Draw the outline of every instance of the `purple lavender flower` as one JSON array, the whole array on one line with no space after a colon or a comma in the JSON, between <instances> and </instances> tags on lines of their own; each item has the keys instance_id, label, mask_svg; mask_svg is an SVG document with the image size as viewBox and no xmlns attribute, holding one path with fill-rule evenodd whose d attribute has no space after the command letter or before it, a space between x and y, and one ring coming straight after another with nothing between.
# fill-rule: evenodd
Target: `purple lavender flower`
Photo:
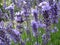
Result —
<instances>
[{"instance_id":1,"label":"purple lavender flower","mask_svg":"<svg viewBox=\"0 0 60 45\"><path fill-rule=\"evenodd\" d=\"M19 23L25 22L24 21L19 11L17 14L16 12L16 15L15 20Z\"/></svg>"},{"instance_id":2,"label":"purple lavender flower","mask_svg":"<svg viewBox=\"0 0 60 45\"><path fill-rule=\"evenodd\" d=\"M37 33L38 29L38 25L36 21L32 21L31 26L32 24L32 29L34 33Z\"/></svg>"},{"instance_id":3,"label":"purple lavender flower","mask_svg":"<svg viewBox=\"0 0 60 45\"><path fill-rule=\"evenodd\" d=\"M29 14L26 8L24 8L24 16L27 17L29 16Z\"/></svg>"},{"instance_id":4,"label":"purple lavender flower","mask_svg":"<svg viewBox=\"0 0 60 45\"><path fill-rule=\"evenodd\" d=\"M38 45L38 23L37 22L33 20L31 24L32 24L32 30L37 42L37 45Z\"/></svg>"},{"instance_id":5,"label":"purple lavender flower","mask_svg":"<svg viewBox=\"0 0 60 45\"><path fill-rule=\"evenodd\" d=\"M55 2L51 7L53 8L51 8L52 14L52 19L53 17L52 21L53 23L57 23L58 19L57 8L57 6Z\"/></svg>"},{"instance_id":6,"label":"purple lavender flower","mask_svg":"<svg viewBox=\"0 0 60 45\"><path fill-rule=\"evenodd\" d=\"M24 12L24 16L27 17L29 16L31 9L30 11L30 7L27 3L29 2L23 1L24 6L23 4L22 9Z\"/></svg>"},{"instance_id":7,"label":"purple lavender flower","mask_svg":"<svg viewBox=\"0 0 60 45\"><path fill-rule=\"evenodd\" d=\"M50 13L48 12L52 9L51 8L48 2L41 2L39 6L41 6L43 14L44 20L45 26L46 24L45 31L46 32L44 36L43 34L43 40L42 45L47 45L48 42L50 38L50 31L51 21L49 17Z\"/></svg>"},{"instance_id":8,"label":"purple lavender flower","mask_svg":"<svg viewBox=\"0 0 60 45\"><path fill-rule=\"evenodd\" d=\"M24 5L22 5L23 0L17 0L17 5L16 6L20 8Z\"/></svg>"},{"instance_id":9,"label":"purple lavender flower","mask_svg":"<svg viewBox=\"0 0 60 45\"><path fill-rule=\"evenodd\" d=\"M10 16L11 20L14 20L14 4L12 3L11 5L5 8L5 9L10 10Z\"/></svg>"},{"instance_id":10,"label":"purple lavender flower","mask_svg":"<svg viewBox=\"0 0 60 45\"><path fill-rule=\"evenodd\" d=\"M26 3L29 9L31 8L31 0L26 0L27 3Z\"/></svg>"},{"instance_id":11,"label":"purple lavender flower","mask_svg":"<svg viewBox=\"0 0 60 45\"><path fill-rule=\"evenodd\" d=\"M10 42L9 37L8 39L5 31L0 29L0 40L1 40L0 44L2 44L2 43L6 45L10 45Z\"/></svg>"},{"instance_id":12,"label":"purple lavender flower","mask_svg":"<svg viewBox=\"0 0 60 45\"><path fill-rule=\"evenodd\" d=\"M13 41L18 43L19 42L20 44L20 36L18 35L20 35L19 31L7 28L7 31L11 38L11 39L15 40Z\"/></svg>"},{"instance_id":13,"label":"purple lavender flower","mask_svg":"<svg viewBox=\"0 0 60 45\"><path fill-rule=\"evenodd\" d=\"M52 16L52 23L58 23L58 8L57 4L55 0L50 0L49 3L51 7L51 11L52 15L51 18Z\"/></svg>"},{"instance_id":14,"label":"purple lavender flower","mask_svg":"<svg viewBox=\"0 0 60 45\"><path fill-rule=\"evenodd\" d=\"M47 27L45 26L47 25L41 22L39 23L39 27L43 28Z\"/></svg>"},{"instance_id":15,"label":"purple lavender flower","mask_svg":"<svg viewBox=\"0 0 60 45\"><path fill-rule=\"evenodd\" d=\"M53 4L53 0L49 0L49 4L52 5Z\"/></svg>"},{"instance_id":16,"label":"purple lavender flower","mask_svg":"<svg viewBox=\"0 0 60 45\"><path fill-rule=\"evenodd\" d=\"M32 11L34 12L32 12L36 22L37 20L38 22L38 13L37 9L33 9Z\"/></svg>"},{"instance_id":17,"label":"purple lavender flower","mask_svg":"<svg viewBox=\"0 0 60 45\"><path fill-rule=\"evenodd\" d=\"M14 10L12 9L10 9L10 15L11 13L10 17L12 21L14 18Z\"/></svg>"}]
</instances>

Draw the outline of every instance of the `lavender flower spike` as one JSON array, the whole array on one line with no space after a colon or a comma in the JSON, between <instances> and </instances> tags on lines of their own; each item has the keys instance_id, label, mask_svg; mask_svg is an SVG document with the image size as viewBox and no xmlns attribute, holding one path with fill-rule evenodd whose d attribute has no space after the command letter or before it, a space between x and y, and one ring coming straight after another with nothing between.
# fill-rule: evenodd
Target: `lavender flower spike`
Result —
<instances>
[{"instance_id":1,"label":"lavender flower spike","mask_svg":"<svg viewBox=\"0 0 60 45\"><path fill-rule=\"evenodd\" d=\"M52 8L50 7L48 2L41 2L38 6L42 8L42 11L49 10Z\"/></svg>"},{"instance_id":2,"label":"lavender flower spike","mask_svg":"<svg viewBox=\"0 0 60 45\"><path fill-rule=\"evenodd\" d=\"M0 29L0 45L10 45L10 41L6 34L6 32L2 29Z\"/></svg>"},{"instance_id":3,"label":"lavender flower spike","mask_svg":"<svg viewBox=\"0 0 60 45\"><path fill-rule=\"evenodd\" d=\"M16 15L15 20L19 23L25 22L24 21L21 14L19 13L21 12L17 12Z\"/></svg>"},{"instance_id":4,"label":"lavender flower spike","mask_svg":"<svg viewBox=\"0 0 60 45\"><path fill-rule=\"evenodd\" d=\"M32 12L36 22L37 20L38 22L38 13L37 9L32 9Z\"/></svg>"},{"instance_id":5,"label":"lavender flower spike","mask_svg":"<svg viewBox=\"0 0 60 45\"><path fill-rule=\"evenodd\" d=\"M37 22L33 20L31 23L33 30L34 33L36 33L38 28L38 26Z\"/></svg>"},{"instance_id":6,"label":"lavender flower spike","mask_svg":"<svg viewBox=\"0 0 60 45\"><path fill-rule=\"evenodd\" d=\"M15 6L13 2L11 5L5 8L5 9L10 11L10 19L13 20L14 18L14 6Z\"/></svg>"},{"instance_id":7,"label":"lavender flower spike","mask_svg":"<svg viewBox=\"0 0 60 45\"><path fill-rule=\"evenodd\" d=\"M50 30L51 22L49 17L50 13L49 13L51 8L48 2L41 2L39 5L42 9L44 20L45 25L46 23L45 33L46 31L45 35L47 35L43 37L45 38L44 41L42 43L42 45L47 45L50 38Z\"/></svg>"},{"instance_id":8,"label":"lavender flower spike","mask_svg":"<svg viewBox=\"0 0 60 45\"><path fill-rule=\"evenodd\" d=\"M32 21L31 25L32 23L33 34L35 34L36 39L37 43L37 45L39 44L38 41L38 25L36 21Z\"/></svg>"}]
</instances>

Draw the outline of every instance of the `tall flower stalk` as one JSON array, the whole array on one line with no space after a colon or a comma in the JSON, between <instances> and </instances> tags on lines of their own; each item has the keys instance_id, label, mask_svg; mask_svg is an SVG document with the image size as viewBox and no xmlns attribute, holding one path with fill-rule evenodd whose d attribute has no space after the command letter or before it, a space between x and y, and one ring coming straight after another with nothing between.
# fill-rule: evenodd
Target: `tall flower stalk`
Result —
<instances>
[{"instance_id":1,"label":"tall flower stalk","mask_svg":"<svg viewBox=\"0 0 60 45\"><path fill-rule=\"evenodd\" d=\"M38 25L36 21L32 21L31 25L32 23L32 31L36 39L37 45L39 45L38 40Z\"/></svg>"},{"instance_id":2,"label":"tall flower stalk","mask_svg":"<svg viewBox=\"0 0 60 45\"><path fill-rule=\"evenodd\" d=\"M52 18L51 21L53 25L54 23L54 27L56 27L56 25L58 22L58 6L56 0L54 1L55 0L51 0L53 1L49 0L49 3L51 7L51 14L52 12L51 17ZM56 29L56 31L57 31L57 30Z\"/></svg>"},{"instance_id":3,"label":"tall flower stalk","mask_svg":"<svg viewBox=\"0 0 60 45\"><path fill-rule=\"evenodd\" d=\"M0 45L10 45L10 41L8 37L7 39L6 32L2 29L0 29L0 42L1 40Z\"/></svg>"},{"instance_id":4,"label":"tall flower stalk","mask_svg":"<svg viewBox=\"0 0 60 45\"><path fill-rule=\"evenodd\" d=\"M18 30L20 33L20 35L23 33L22 27L23 29L22 24L24 21L21 14L19 13L21 12L17 12L16 15L15 19L17 23L16 30ZM21 45L25 45L25 43L20 36L21 39L20 43Z\"/></svg>"},{"instance_id":5,"label":"tall flower stalk","mask_svg":"<svg viewBox=\"0 0 60 45\"><path fill-rule=\"evenodd\" d=\"M11 5L5 8L5 9L10 11L10 19L13 25L14 28L14 22L13 24L14 18L14 3L11 4Z\"/></svg>"},{"instance_id":6,"label":"tall flower stalk","mask_svg":"<svg viewBox=\"0 0 60 45\"><path fill-rule=\"evenodd\" d=\"M21 39L20 36L20 32L17 30L12 28L12 24L9 23L6 28L7 29L5 29L7 33L8 33L10 38L16 43L20 43Z\"/></svg>"},{"instance_id":7,"label":"tall flower stalk","mask_svg":"<svg viewBox=\"0 0 60 45\"><path fill-rule=\"evenodd\" d=\"M19 13L21 12L17 12L16 15L15 19L17 23L17 27L15 28L19 29L20 33L22 32L22 27L23 29L22 24L24 21L21 14Z\"/></svg>"},{"instance_id":8,"label":"tall flower stalk","mask_svg":"<svg viewBox=\"0 0 60 45\"><path fill-rule=\"evenodd\" d=\"M37 9L32 9L32 11L34 18L35 21L38 22L38 13Z\"/></svg>"},{"instance_id":9,"label":"tall flower stalk","mask_svg":"<svg viewBox=\"0 0 60 45\"><path fill-rule=\"evenodd\" d=\"M52 16L51 14L52 19L52 23L58 23L58 15L57 10L58 12L57 3L56 2L52 0L53 1L49 0L49 3L51 7Z\"/></svg>"},{"instance_id":10,"label":"tall flower stalk","mask_svg":"<svg viewBox=\"0 0 60 45\"><path fill-rule=\"evenodd\" d=\"M4 22L2 20L0 23L0 45L10 45L10 40L6 34L7 34L5 29L4 26Z\"/></svg>"},{"instance_id":11,"label":"tall flower stalk","mask_svg":"<svg viewBox=\"0 0 60 45\"><path fill-rule=\"evenodd\" d=\"M42 39L42 45L47 45L50 38L50 29L51 23L49 17L49 12L51 8L49 5L50 4L46 2L42 2L41 4L40 2L40 5L42 9L43 14L42 14L44 18L44 22L46 25L45 30L45 34Z\"/></svg>"},{"instance_id":12,"label":"tall flower stalk","mask_svg":"<svg viewBox=\"0 0 60 45\"><path fill-rule=\"evenodd\" d=\"M31 14L31 9L30 0L28 3L28 0L25 0L27 1L23 1L25 2L23 8L22 6L22 10L25 12L23 14L25 18L25 20L27 24L26 32L27 34L27 38L28 36L30 43L31 41L31 34L30 30L31 32L30 27L30 19L29 15Z\"/></svg>"}]
</instances>

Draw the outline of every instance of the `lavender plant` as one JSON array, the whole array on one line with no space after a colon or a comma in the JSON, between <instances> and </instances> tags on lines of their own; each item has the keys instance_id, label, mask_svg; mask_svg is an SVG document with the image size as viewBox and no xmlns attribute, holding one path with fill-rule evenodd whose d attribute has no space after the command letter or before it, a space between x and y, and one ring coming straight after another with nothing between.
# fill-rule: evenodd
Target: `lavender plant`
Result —
<instances>
[{"instance_id":1,"label":"lavender plant","mask_svg":"<svg viewBox=\"0 0 60 45\"><path fill-rule=\"evenodd\" d=\"M49 12L51 8L49 5L50 4L46 2L42 2L42 4L41 2L39 6L41 6L43 14L44 20L45 25L46 23L45 32L46 32L44 36L42 37L43 43L42 41L42 45L47 45L50 38L50 30L51 22L49 18Z\"/></svg>"},{"instance_id":2,"label":"lavender plant","mask_svg":"<svg viewBox=\"0 0 60 45\"><path fill-rule=\"evenodd\" d=\"M59 25L59 16L58 12L59 8L58 10L59 7L58 4L59 6L58 1L59 0L55 1L57 0L10 0L6 1L8 0L3 0L3 3L2 4L0 3L1 6L0 5L0 45L12 45L11 42L14 42L14 45L16 44L17 45L49 45L48 43L52 43L50 45L54 45L56 45L49 41L51 41L52 40L51 35L52 34L54 34L58 32L59 34L59 30L58 29L59 27L60 30ZM58 26L58 27L57 29L57 24ZM55 36L54 40L56 38ZM58 37L60 38L59 35ZM55 44L58 45L60 44ZM2 6L2 9L1 7Z\"/></svg>"}]
</instances>

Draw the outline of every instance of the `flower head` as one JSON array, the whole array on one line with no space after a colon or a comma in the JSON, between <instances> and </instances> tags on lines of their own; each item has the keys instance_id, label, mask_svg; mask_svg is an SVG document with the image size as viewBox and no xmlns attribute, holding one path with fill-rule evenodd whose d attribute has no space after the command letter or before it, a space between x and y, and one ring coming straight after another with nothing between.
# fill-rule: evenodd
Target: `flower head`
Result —
<instances>
[{"instance_id":1,"label":"flower head","mask_svg":"<svg viewBox=\"0 0 60 45\"><path fill-rule=\"evenodd\" d=\"M31 23L33 31L34 32L36 33L38 29L38 25L36 21L33 20Z\"/></svg>"},{"instance_id":2,"label":"flower head","mask_svg":"<svg viewBox=\"0 0 60 45\"><path fill-rule=\"evenodd\" d=\"M41 6L42 10L42 11L49 10L52 8L50 7L48 2L41 2L39 5L40 8Z\"/></svg>"},{"instance_id":3,"label":"flower head","mask_svg":"<svg viewBox=\"0 0 60 45\"><path fill-rule=\"evenodd\" d=\"M15 20L19 23L25 22L24 21L22 17L20 12L17 12L16 15Z\"/></svg>"},{"instance_id":4,"label":"flower head","mask_svg":"<svg viewBox=\"0 0 60 45\"><path fill-rule=\"evenodd\" d=\"M37 20L38 22L38 13L37 9L32 9L32 12L36 22Z\"/></svg>"}]
</instances>

